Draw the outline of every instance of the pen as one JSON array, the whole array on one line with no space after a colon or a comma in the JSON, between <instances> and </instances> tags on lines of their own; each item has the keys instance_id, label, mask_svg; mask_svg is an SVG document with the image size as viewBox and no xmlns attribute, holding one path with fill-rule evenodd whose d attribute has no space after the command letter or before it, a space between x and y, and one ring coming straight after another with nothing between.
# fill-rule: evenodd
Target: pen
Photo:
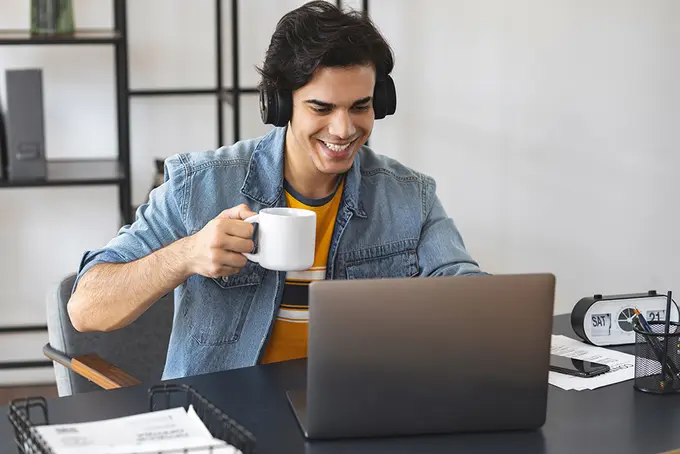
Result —
<instances>
[{"instance_id":1,"label":"pen","mask_svg":"<svg viewBox=\"0 0 680 454\"><path fill-rule=\"evenodd\" d=\"M664 359L662 367L665 368L665 366L668 362L672 367L672 361L668 361L667 352L668 354L669 331L670 321L671 317L670 306L672 298L672 293L670 290L667 295L667 303L665 315L665 325L664 334L665 334L663 346L663 359Z\"/></svg>"},{"instance_id":2,"label":"pen","mask_svg":"<svg viewBox=\"0 0 680 454\"><path fill-rule=\"evenodd\" d=\"M641 331L647 331L650 335L644 335L653 350L659 361L662 365L664 364L663 357L663 350L657 339L654 336L653 330L639 310L635 308L634 312L641 328ZM667 363L667 368L665 369L670 371L670 377L678 376L680 372L672 361Z\"/></svg>"}]
</instances>

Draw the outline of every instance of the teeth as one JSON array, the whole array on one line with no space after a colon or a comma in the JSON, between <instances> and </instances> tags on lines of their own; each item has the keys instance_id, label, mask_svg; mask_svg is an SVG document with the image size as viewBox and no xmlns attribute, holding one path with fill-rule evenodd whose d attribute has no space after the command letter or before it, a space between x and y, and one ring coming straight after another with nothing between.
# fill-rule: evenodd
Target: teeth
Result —
<instances>
[{"instance_id":1,"label":"teeth","mask_svg":"<svg viewBox=\"0 0 680 454\"><path fill-rule=\"evenodd\" d=\"M329 149L336 152L340 152L345 150L351 143L352 142L342 145L334 144L323 141L322 141Z\"/></svg>"}]
</instances>

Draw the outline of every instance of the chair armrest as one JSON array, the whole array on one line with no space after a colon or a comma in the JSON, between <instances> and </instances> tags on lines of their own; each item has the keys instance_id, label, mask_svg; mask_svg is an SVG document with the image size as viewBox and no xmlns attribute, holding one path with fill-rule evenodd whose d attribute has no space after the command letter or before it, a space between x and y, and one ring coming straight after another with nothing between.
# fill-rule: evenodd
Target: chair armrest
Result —
<instances>
[{"instance_id":1,"label":"chair armrest","mask_svg":"<svg viewBox=\"0 0 680 454\"><path fill-rule=\"evenodd\" d=\"M91 354L73 358L71 363L73 371L86 378L105 389L113 389L141 384L140 380L126 373L114 365L107 362L95 354Z\"/></svg>"},{"instance_id":2,"label":"chair armrest","mask_svg":"<svg viewBox=\"0 0 680 454\"><path fill-rule=\"evenodd\" d=\"M43 347L43 352L46 357L70 369L71 369L71 362L73 360L62 352L55 349L48 343Z\"/></svg>"},{"instance_id":3,"label":"chair armrest","mask_svg":"<svg viewBox=\"0 0 680 454\"><path fill-rule=\"evenodd\" d=\"M48 343L43 348L43 352L46 357L66 367L106 390L142 384L140 380L126 373L114 365L107 362L95 354L90 354L72 358L55 349Z\"/></svg>"}]
</instances>

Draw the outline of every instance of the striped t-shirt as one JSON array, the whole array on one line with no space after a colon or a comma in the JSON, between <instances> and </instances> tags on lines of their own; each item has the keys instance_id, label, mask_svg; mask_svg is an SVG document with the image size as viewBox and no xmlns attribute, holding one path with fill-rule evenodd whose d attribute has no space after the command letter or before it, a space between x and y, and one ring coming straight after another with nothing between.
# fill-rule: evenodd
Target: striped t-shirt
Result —
<instances>
[{"instance_id":1,"label":"striped t-shirt","mask_svg":"<svg viewBox=\"0 0 680 454\"><path fill-rule=\"evenodd\" d=\"M344 178L340 178L335 190L329 197L321 199L310 199L300 195L289 185L285 183L285 195L288 207L306 209L314 211L317 216L315 256L313 267L305 271L287 272L282 302L279 309L268 344L261 362L268 363L303 358L307 357L308 321L308 286L310 282L325 279L327 260L337 213L340 203L344 182Z\"/></svg>"}]
</instances>

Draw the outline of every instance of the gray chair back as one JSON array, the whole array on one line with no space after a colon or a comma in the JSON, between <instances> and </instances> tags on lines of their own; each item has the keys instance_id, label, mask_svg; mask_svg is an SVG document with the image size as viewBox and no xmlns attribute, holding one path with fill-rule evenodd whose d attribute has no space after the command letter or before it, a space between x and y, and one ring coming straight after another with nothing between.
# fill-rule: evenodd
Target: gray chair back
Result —
<instances>
[{"instance_id":1,"label":"gray chair back","mask_svg":"<svg viewBox=\"0 0 680 454\"><path fill-rule=\"evenodd\" d=\"M155 382L160 380L165 363L173 315L173 291L163 297L134 322L124 328L109 332L78 332L73 328L67 310L67 304L72 292L76 274L71 274L62 280L54 291L47 296L47 321L49 340L52 347L72 358L93 353L143 382ZM54 367L59 396L64 396L102 389L98 386L61 365L55 362Z\"/></svg>"}]
</instances>

